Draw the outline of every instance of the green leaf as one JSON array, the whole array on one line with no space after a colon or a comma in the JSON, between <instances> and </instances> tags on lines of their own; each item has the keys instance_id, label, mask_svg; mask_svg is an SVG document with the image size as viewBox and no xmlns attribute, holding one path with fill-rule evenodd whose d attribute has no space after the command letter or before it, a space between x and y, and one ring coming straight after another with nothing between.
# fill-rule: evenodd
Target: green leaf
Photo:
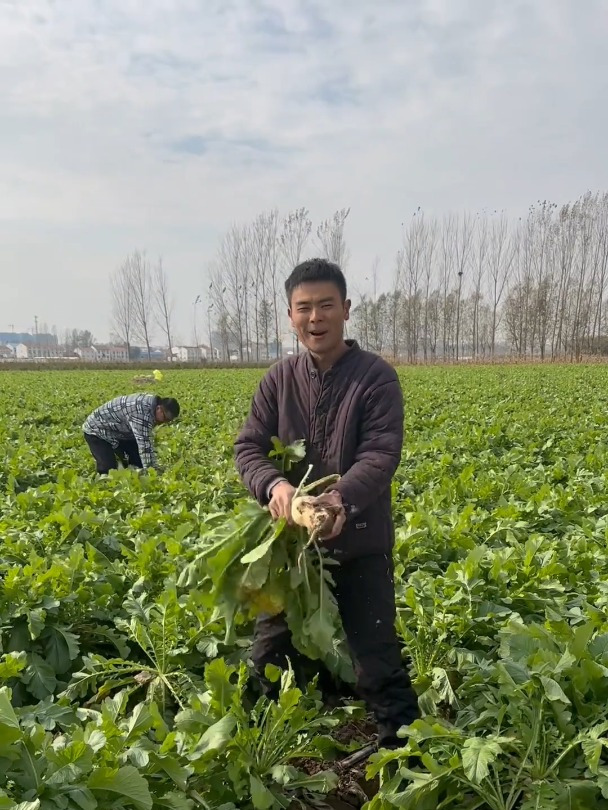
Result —
<instances>
[{"instance_id":1,"label":"green leaf","mask_svg":"<svg viewBox=\"0 0 608 810\"><path fill-rule=\"evenodd\" d=\"M77 636L65 629L57 626L50 626L45 629L41 636L45 649L45 659L56 674L64 674L70 669L72 661L76 659L79 654L79 642Z\"/></svg>"},{"instance_id":2,"label":"green leaf","mask_svg":"<svg viewBox=\"0 0 608 810\"><path fill-rule=\"evenodd\" d=\"M36 720L46 731L52 731L59 727L66 729L77 722L76 707L71 705L65 705L64 703L54 702L53 696L50 696L42 701L36 706L32 708L31 713L22 714L22 725L32 725Z\"/></svg>"},{"instance_id":3,"label":"green leaf","mask_svg":"<svg viewBox=\"0 0 608 810\"><path fill-rule=\"evenodd\" d=\"M541 784L534 788L534 794L526 797L521 805L520 810L558 810L559 806L557 793L553 786L549 784ZM572 808L577 807L579 805L571 805ZM571 803L567 800L569 806Z\"/></svg>"},{"instance_id":4,"label":"green leaf","mask_svg":"<svg viewBox=\"0 0 608 810\"><path fill-rule=\"evenodd\" d=\"M45 626L46 612L42 609L35 609L28 612L27 616L28 618L28 628L32 639L38 638Z\"/></svg>"},{"instance_id":5,"label":"green leaf","mask_svg":"<svg viewBox=\"0 0 608 810\"><path fill-rule=\"evenodd\" d=\"M28 685L29 689L34 696L41 700L53 693L57 685L57 680L53 668L45 661L35 653L30 656L30 662L22 676L22 680Z\"/></svg>"},{"instance_id":6,"label":"green leaf","mask_svg":"<svg viewBox=\"0 0 608 810\"><path fill-rule=\"evenodd\" d=\"M193 810L195 806L194 802L182 793L174 792L164 793L162 797L154 799L154 808L168 808L168 810Z\"/></svg>"},{"instance_id":7,"label":"green leaf","mask_svg":"<svg viewBox=\"0 0 608 810\"><path fill-rule=\"evenodd\" d=\"M497 757L502 751L501 745L496 741L477 737L473 737L466 740L463 746L462 753L462 759L463 769L467 778L472 782L476 784L480 784L488 776L490 764L495 761Z\"/></svg>"},{"instance_id":8,"label":"green leaf","mask_svg":"<svg viewBox=\"0 0 608 810\"><path fill-rule=\"evenodd\" d=\"M546 695L549 700L562 702L566 704L570 704L570 701L565 694L558 683L553 679L542 675L541 680Z\"/></svg>"},{"instance_id":9,"label":"green leaf","mask_svg":"<svg viewBox=\"0 0 608 810\"><path fill-rule=\"evenodd\" d=\"M276 532L274 532L269 539L255 547L241 558L241 563L246 564L250 564L261 560L267 555L276 539Z\"/></svg>"},{"instance_id":10,"label":"green leaf","mask_svg":"<svg viewBox=\"0 0 608 810\"><path fill-rule=\"evenodd\" d=\"M324 794L336 789L339 783L339 778L332 770L324 770L311 775L303 775L286 783L289 790L303 789Z\"/></svg>"},{"instance_id":11,"label":"green leaf","mask_svg":"<svg viewBox=\"0 0 608 810\"><path fill-rule=\"evenodd\" d=\"M202 736L195 749L193 759L210 751L217 751L223 748L232 738L232 733L236 725L236 720L234 716L229 713L207 729Z\"/></svg>"},{"instance_id":12,"label":"green leaf","mask_svg":"<svg viewBox=\"0 0 608 810\"><path fill-rule=\"evenodd\" d=\"M214 698L218 712L222 714L226 712L237 686L230 682L232 677L236 672L236 668L228 665L223 658L218 658L206 665L205 670L205 680Z\"/></svg>"},{"instance_id":13,"label":"green leaf","mask_svg":"<svg viewBox=\"0 0 608 810\"><path fill-rule=\"evenodd\" d=\"M274 796L262 782L260 779L253 775L250 775L250 782L251 798L253 806L256 810L270 810L275 803Z\"/></svg>"},{"instance_id":14,"label":"green leaf","mask_svg":"<svg viewBox=\"0 0 608 810\"><path fill-rule=\"evenodd\" d=\"M335 632L335 628L329 617L327 612L319 608L304 622L303 631L306 635L310 637L316 646L322 651L331 649L333 645L333 639Z\"/></svg>"},{"instance_id":15,"label":"green leaf","mask_svg":"<svg viewBox=\"0 0 608 810\"><path fill-rule=\"evenodd\" d=\"M82 810L95 810L98 808L98 804L91 791L86 788L71 786L67 786L60 792L66 796Z\"/></svg>"},{"instance_id":16,"label":"green leaf","mask_svg":"<svg viewBox=\"0 0 608 810\"><path fill-rule=\"evenodd\" d=\"M582 741L582 749L589 768L593 774L597 774L599 766L601 754L604 746L602 741L590 739L587 739Z\"/></svg>"},{"instance_id":17,"label":"green leaf","mask_svg":"<svg viewBox=\"0 0 608 810\"><path fill-rule=\"evenodd\" d=\"M191 522L187 522L180 525L175 529L174 535L174 539L179 543L183 542L184 539L192 532L195 527L195 524Z\"/></svg>"},{"instance_id":18,"label":"green leaf","mask_svg":"<svg viewBox=\"0 0 608 810\"><path fill-rule=\"evenodd\" d=\"M87 785L92 792L101 791L117 794L127 803L143 810L151 810L153 801L146 780L133 766L128 765L118 769L106 767L98 768L89 778Z\"/></svg>"},{"instance_id":19,"label":"green leaf","mask_svg":"<svg viewBox=\"0 0 608 810\"><path fill-rule=\"evenodd\" d=\"M17 677L25 667L27 662L27 656L25 652L22 651L18 652L11 652L3 655L0 659L0 680L5 680L7 681Z\"/></svg>"},{"instance_id":20,"label":"green leaf","mask_svg":"<svg viewBox=\"0 0 608 810\"><path fill-rule=\"evenodd\" d=\"M140 770L144 769L148 766L150 758L150 751L138 742L127 750L128 759L134 766Z\"/></svg>"},{"instance_id":21,"label":"green leaf","mask_svg":"<svg viewBox=\"0 0 608 810\"><path fill-rule=\"evenodd\" d=\"M65 781L72 777L76 778L83 773L90 771L93 766L93 751L84 741L73 740L62 748L49 748L46 753L46 758L58 768L53 772L54 784L59 784L62 780ZM66 777L61 773L65 771Z\"/></svg>"},{"instance_id":22,"label":"green leaf","mask_svg":"<svg viewBox=\"0 0 608 810\"><path fill-rule=\"evenodd\" d=\"M277 666L273 664L267 663L264 669L264 675L266 679L272 683L277 683L281 678L282 674L282 670Z\"/></svg>"},{"instance_id":23,"label":"green leaf","mask_svg":"<svg viewBox=\"0 0 608 810\"><path fill-rule=\"evenodd\" d=\"M141 703L135 706L129 719L127 737L125 742L129 742L133 738L138 736L145 732L152 727L152 719L151 714L147 705Z\"/></svg>"},{"instance_id":24,"label":"green leaf","mask_svg":"<svg viewBox=\"0 0 608 810\"><path fill-rule=\"evenodd\" d=\"M97 729L93 729L89 734L85 733L85 740L95 753L96 753L103 749L107 742L107 739L105 735L101 730Z\"/></svg>"},{"instance_id":25,"label":"green leaf","mask_svg":"<svg viewBox=\"0 0 608 810\"><path fill-rule=\"evenodd\" d=\"M184 767L171 755L165 756L156 756L155 760L158 764L180 789L180 790L185 791L187 787L187 782L191 772L191 769Z\"/></svg>"},{"instance_id":26,"label":"green leaf","mask_svg":"<svg viewBox=\"0 0 608 810\"><path fill-rule=\"evenodd\" d=\"M268 578L270 559L270 553L267 556L253 562L248 565L241 579L240 583L241 587L253 591L257 591L264 585Z\"/></svg>"},{"instance_id":27,"label":"green leaf","mask_svg":"<svg viewBox=\"0 0 608 810\"><path fill-rule=\"evenodd\" d=\"M405 790L401 792L391 791L387 793L389 806L399 807L403 810L430 810L437 807L436 799L438 791L441 785L443 774L439 776L423 773L418 773L402 768L400 773L412 781ZM398 774L396 778L397 785L401 783L401 778ZM445 774L451 773L446 769Z\"/></svg>"},{"instance_id":28,"label":"green leaf","mask_svg":"<svg viewBox=\"0 0 608 810\"><path fill-rule=\"evenodd\" d=\"M8 687L0 687L0 723L4 728L19 732L19 722L10 699L11 693Z\"/></svg>"}]
</instances>

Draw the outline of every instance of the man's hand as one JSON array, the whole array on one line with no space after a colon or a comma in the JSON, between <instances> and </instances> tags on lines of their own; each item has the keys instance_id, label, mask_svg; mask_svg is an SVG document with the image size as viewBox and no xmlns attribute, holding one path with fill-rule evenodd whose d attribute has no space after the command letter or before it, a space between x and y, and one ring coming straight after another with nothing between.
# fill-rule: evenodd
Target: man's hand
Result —
<instances>
[{"instance_id":1,"label":"man's hand","mask_svg":"<svg viewBox=\"0 0 608 810\"><path fill-rule=\"evenodd\" d=\"M269 504L269 510L274 520L278 520L285 517L289 524L292 522L291 513L291 503L296 490L288 481L280 481L271 489L271 498Z\"/></svg>"},{"instance_id":2,"label":"man's hand","mask_svg":"<svg viewBox=\"0 0 608 810\"><path fill-rule=\"evenodd\" d=\"M315 503L320 506L326 506L339 509L338 510L332 529L330 533L319 538L322 541L329 541L338 537L343 530L346 520L346 514L340 493L334 490L321 494L315 498Z\"/></svg>"}]
</instances>

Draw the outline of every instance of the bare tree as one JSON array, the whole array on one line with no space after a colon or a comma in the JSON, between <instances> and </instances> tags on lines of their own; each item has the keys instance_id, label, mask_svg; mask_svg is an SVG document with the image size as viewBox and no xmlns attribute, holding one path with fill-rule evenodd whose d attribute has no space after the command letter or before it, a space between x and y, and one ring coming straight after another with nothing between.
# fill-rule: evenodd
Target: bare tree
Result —
<instances>
[{"instance_id":1,"label":"bare tree","mask_svg":"<svg viewBox=\"0 0 608 810\"><path fill-rule=\"evenodd\" d=\"M345 239L344 232L346 220L350 212L350 208L344 208L336 211L331 219L324 220L318 227L316 233L320 250L325 258L337 264L344 270L350 255Z\"/></svg>"},{"instance_id":2,"label":"bare tree","mask_svg":"<svg viewBox=\"0 0 608 810\"><path fill-rule=\"evenodd\" d=\"M260 344L264 346L267 360L270 354L270 328L274 320L277 349L280 341L281 329L280 285L281 277L279 263L278 212L273 210L267 213L260 214L252 224L250 233L251 271L254 296L254 312L256 343L256 356L258 360Z\"/></svg>"},{"instance_id":3,"label":"bare tree","mask_svg":"<svg viewBox=\"0 0 608 810\"><path fill-rule=\"evenodd\" d=\"M507 218L503 211L498 219L494 219L491 226L488 265L490 303L492 314L490 338L490 352L493 358L495 354L497 332L499 324L499 309L515 254L515 240L509 237L509 228Z\"/></svg>"},{"instance_id":4,"label":"bare tree","mask_svg":"<svg viewBox=\"0 0 608 810\"><path fill-rule=\"evenodd\" d=\"M129 358L131 353L131 343L134 330L134 303L130 275L130 265L128 259L111 275L112 315L112 328L119 340L125 343Z\"/></svg>"},{"instance_id":5,"label":"bare tree","mask_svg":"<svg viewBox=\"0 0 608 810\"><path fill-rule=\"evenodd\" d=\"M166 337L169 357L171 358L173 354L172 335L172 324L173 302L169 290L168 278L163 266L162 260L160 257L158 263L155 268L153 282L153 291L157 322Z\"/></svg>"},{"instance_id":6,"label":"bare tree","mask_svg":"<svg viewBox=\"0 0 608 810\"><path fill-rule=\"evenodd\" d=\"M474 255L472 263L474 268L472 297L471 328L471 344L473 357L477 357L480 351L480 313L483 306L482 284L487 267L489 246L489 233L487 215L483 213L477 217L476 235Z\"/></svg>"},{"instance_id":7,"label":"bare tree","mask_svg":"<svg viewBox=\"0 0 608 810\"><path fill-rule=\"evenodd\" d=\"M259 303L258 314L259 334L265 349L265 360L270 359L270 336L272 331L273 319L273 310L272 303L269 299L264 299Z\"/></svg>"},{"instance_id":8,"label":"bare tree","mask_svg":"<svg viewBox=\"0 0 608 810\"><path fill-rule=\"evenodd\" d=\"M133 331L135 336L145 344L149 360L151 357L152 323L153 316L152 295L152 279L149 265L144 253L136 251L126 261L128 277L130 285L133 310Z\"/></svg>"},{"instance_id":9,"label":"bare tree","mask_svg":"<svg viewBox=\"0 0 608 810\"><path fill-rule=\"evenodd\" d=\"M212 282L209 285L209 292L211 299L211 303L208 309L208 315L210 320L212 309L215 314L216 328L219 335L220 351L220 356L225 360L230 359L230 351L231 335L229 325L230 320L226 300L226 294L227 290L223 279L221 270L218 264L212 264L209 269L209 274ZM211 332L210 324L209 331Z\"/></svg>"},{"instance_id":10,"label":"bare tree","mask_svg":"<svg viewBox=\"0 0 608 810\"><path fill-rule=\"evenodd\" d=\"M442 319L441 314L442 298L440 290L436 288L426 297L425 308L425 318L428 341L428 348L430 352L430 357L434 362L437 358L437 348L441 332ZM425 342L425 361L427 358Z\"/></svg>"},{"instance_id":11,"label":"bare tree","mask_svg":"<svg viewBox=\"0 0 608 810\"><path fill-rule=\"evenodd\" d=\"M580 360L582 356L584 331L588 329L591 306L591 296L590 292L593 286L596 269L592 263L594 256L593 244L594 232L594 221L597 209L596 200L588 192L583 198L575 203L574 211L578 221L578 236L577 267L578 271L572 298L572 325L570 337L570 358Z\"/></svg>"},{"instance_id":12,"label":"bare tree","mask_svg":"<svg viewBox=\"0 0 608 810\"><path fill-rule=\"evenodd\" d=\"M532 261L533 243L533 224L529 217L520 221L515 234L515 256L513 278L507 296L503 313L508 340L517 355L522 357L526 354L530 338L530 327L533 293Z\"/></svg>"},{"instance_id":13,"label":"bare tree","mask_svg":"<svg viewBox=\"0 0 608 810\"><path fill-rule=\"evenodd\" d=\"M419 208L412 217L404 233L403 247L398 256L397 262L401 269L399 273L403 295L402 306L403 328L409 362L413 362L417 353L417 349L419 326L419 303L418 299L419 283L422 271L422 254L424 223L424 217Z\"/></svg>"},{"instance_id":14,"label":"bare tree","mask_svg":"<svg viewBox=\"0 0 608 810\"><path fill-rule=\"evenodd\" d=\"M251 226L250 243L253 284L253 297L255 349L256 361L260 359L259 355L261 338L260 315L260 303L265 300L268 267L265 246L265 232L263 215L259 215Z\"/></svg>"},{"instance_id":15,"label":"bare tree","mask_svg":"<svg viewBox=\"0 0 608 810\"><path fill-rule=\"evenodd\" d=\"M593 320L591 328L591 345L595 347L599 345L603 321L603 300L605 295L608 272L608 193L604 193L597 201L597 213L594 224L595 256L594 263L596 270L594 293L595 297L593 308Z\"/></svg>"},{"instance_id":16,"label":"bare tree","mask_svg":"<svg viewBox=\"0 0 608 810\"><path fill-rule=\"evenodd\" d=\"M424 290L424 300L423 304L424 314L424 322L422 330L423 334L423 350L425 363L428 358L428 351L430 344L430 330L432 309L430 305L431 283L433 277L435 253L437 245L438 231L437 221L431 220L426 226L423 244L423 268Z\"/></svg>"},{"instance_id":17,"label":"bare tree","mask_svg":"<svg viewBox=\"0 0 608 810\"><path fill-rule=\"evenodd\" d=\"M450 292L454 269L455 255L454 243L456 236L455 230L456 224L452 215L446 215L442 221L441 245L440 280L442 298L441 317L442 323L443 355L444 359L453 353L454 342L452 315L453 308L450 301Z\"/></svg>"},{"instance_id":18,"label":"bare tree","mask_svg":"<svg viewBox=\"0 0 608 810\"><path fill-rule=\"evenodd\" d=\"M370 346L376 353L383 353L385 342L386 317L384 312L386 296L378 296L378 279L380 267L380 261L379 257L375 257L372 264L371 275L371 297L368 301L368 320L369 340Z\"/></svg>"},{"instance_id":19,"label":"bare tree","mask_svg":"<svg viewBox=\"0 0 608 810\"><path fill-rule=\"evenodd\" d=\"M353 290L360 300L352 309L353 334L359 341L365 350L375 350L375 324L377 309L377 293L378 271L380 261L378 257L374 258L370 275L365 277L365 282L371 282L363 292L355 284ZM371 285L371 292L367 291Z\"/></svg>"},{"instance_id":20,"label":"bare tree","mask_svg":"<svg viewBox=\"0 0 608 810\"><path fill-rule=\"evenodd\" d=\"M401 340L401 332L402 320L401 316L403 305L403 295L401 291L403 288L403 255L402 251L398 251L396 259L392 290L386 297L387 301L386 310L390 326L392 361L396 361L400 358Z\"/></svg>"},{"instance_id":21,"label":"bare tree","mask_svg":"<svg viewBox=\"0 0 608 810\"><path fill-rule=\"evenodd\" d=\"M219 251L215 268L212 274L212 283L219 297L218 317L225 319L225 326L232 342L236 347L241 361L251 360L251 346L249 330L249 290L250 280L248 254L248 229L244 226L233 225L223 238Z\"/></svg>"},{"instance_id":22,"label":"bare tree","mask_svg":"<svg viewBox=\"0 0 608 810\"><path fill-rule=\"evenodd\" d=\"M288 272L301 262L304 249L309 239L312 228L312 223L307 209L303 207L289 213L283 222L283 225L279 240L280 249L287 266L286 269Z\"/></svg>"},{"instance_id":23,"label":"bare tree","mask_svg":"<svg viewBox=\"0 0 608 810\"><path fill-rule=\"evenodd\" d=\"M277 351L281 348L280 334L281 314L279 310L279 301L284 299L279 292L282 280L303 260L303 253L309 239L312 228L312 223L307 209L303 207L289 213L283 222L282 230L278 239L278 246L283 262L283 273L280 273L278 262L275 261L274 267L271 273L273 302L275 317L275 324ZM296 337L296 350L299 351L299 342Z\"/></svg>"},{"instance_id":24,"label":"bare tree","mask_svg":"<svg viewBox=\"0 0 608 810\"><path fill-rule=\"evenodd\" d=\"M423 341L425 359L427 355L427 328L428 324L426 304L429 298L435 251L437 242L437 224L433 220L429 222L419 207L412 217L405 231L403 248L398 262L401 266L400 274L403 295L402 302L403 329L409 362L414 362L418 357L420 341Z\"/></svg>"},{"instance_id":25,"label":"bare tree","mask_svg":"<svg viewBox=\"0 0 608 810\"><path fill-rule=\"evenodd\" d=\"M532 330L531 354L534 350L534 345L538 345L541 359L544 359L548 338L548 333L554 306L554 295L552 249L554 232L553 213L555 206L544 200L537 209L532 208L533 228L533 244L532 259L534 300L531 320Z\"/></svg>"},{"instance_id":26,"label":"bare tree","mask_svg":"<svg viewBox=\"0 0 608 810\"><path fill-rule=\"evenodd\" d=\"M370 350L370 301L365 293L360 296L359 302L352 310L352 321L355 335L365 350Z\"/></svg>"},{"instance_id":27,"label":"bare tree","mask_svg":"<svg viewBox=\"0 0 608 810\"><path fill-rule=\"evenodd\" d=\"M456 270L458 277L458 287L456 311L456 335L455 339L456 347L456 360L460 359L459 358L460 326L460 306L462 291L463 278L469 263L473 241L475 224L469 213L463 212L462 219L457 222L454 243Z\"/></svg>"}]
</instances>

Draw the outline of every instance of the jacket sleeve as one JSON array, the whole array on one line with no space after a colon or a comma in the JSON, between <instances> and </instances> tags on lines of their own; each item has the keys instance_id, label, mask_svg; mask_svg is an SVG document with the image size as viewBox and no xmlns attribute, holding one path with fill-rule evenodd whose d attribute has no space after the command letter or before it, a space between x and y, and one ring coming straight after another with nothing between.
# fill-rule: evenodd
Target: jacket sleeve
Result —
<instances>
[{"instance_id":1,"label":"jacket sleeve","mask_svg":"<svg viewBox=\"0 0 608 810\"><path fill-rule=\"evenodd\" d=\"M272 449L272 437L278 435L278 404L275 372L271 369L263 378L253 398L248 417L235 442L234 449L236 465L240 476L249 493L263 506L269 502L269 487L283 478L268 455Z\"/></svg>"},{"instance_id":2,"label":"jacket sleeve","mask_svg":"<svg viewBox=\"0 0 608 810\"><path fill-rule=\"evenodd\" d=\"M142 411L138 410L137 414L129 417L129 423L135 439L137 443L139 452L144 470L151 467L157 467L156 455L154 450L152 433L153 429L153 425L150 419L145 417Z\"/></svg>"},{"instance_id":3,"label":"jacket sleeve","mask_svg":"<svg viewBox=\"0 0 608 810\"><path fill-rule=\"evenodd\" d=\"M358 446L354 463L331 489L338 491L341 495L346 508L347 517L355 517L362 512L376 500L379 492L389 487L400 462L403 442L404 426L404 416L403 393L396 375L394 379L382 382L371 390L366 401Z\"/></svg>"}]
</instances>

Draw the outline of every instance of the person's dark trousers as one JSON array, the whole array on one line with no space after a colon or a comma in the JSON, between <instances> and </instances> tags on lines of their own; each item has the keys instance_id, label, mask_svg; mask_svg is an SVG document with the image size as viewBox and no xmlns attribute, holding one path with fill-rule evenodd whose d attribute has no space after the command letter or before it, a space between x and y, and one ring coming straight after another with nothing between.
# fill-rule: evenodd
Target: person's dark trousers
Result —
<instances>
[{"instance_id":1,"label":"person's dark trousers","mask_svg":"<svg viewBox=\"0 0 608 810\"><path fill-rule=\"evenodd\" d=\"M335 584L335 592L356 675L356 691L374 713L378 728L378 747L401 747L406 741L397 737L397 732L402 725L408 725L419 716L417 697L401 656L401 650L395 628L396 615L392 556L376 554L345 562L331 569ZM267 663L284 668L289 657L297 682L302 688L315 670L320 673L320 686L328 681L329 672L318 662L310 662L294 649L284 615L258 619L255 629L252 656L255 672L266 695L276 697L278 686L265 679L264 672Z\"/></svg>"},{"instance_id":2,"label":"person's dark trousers","mask_svg":"<svg viewBox=\"0 0 608 810\"><path fill-rule=\"evenodd\" d=\"M97 472L101 475L106 475L110 469L117 469L119 458L123 463L142 468L142 464L137 443L135 439L131 440L123 440L119 442L119 446L115 449L110 443L105 440L93 435L84 433L84 437L95 460Z\"/></svg>"}]
</instances>

